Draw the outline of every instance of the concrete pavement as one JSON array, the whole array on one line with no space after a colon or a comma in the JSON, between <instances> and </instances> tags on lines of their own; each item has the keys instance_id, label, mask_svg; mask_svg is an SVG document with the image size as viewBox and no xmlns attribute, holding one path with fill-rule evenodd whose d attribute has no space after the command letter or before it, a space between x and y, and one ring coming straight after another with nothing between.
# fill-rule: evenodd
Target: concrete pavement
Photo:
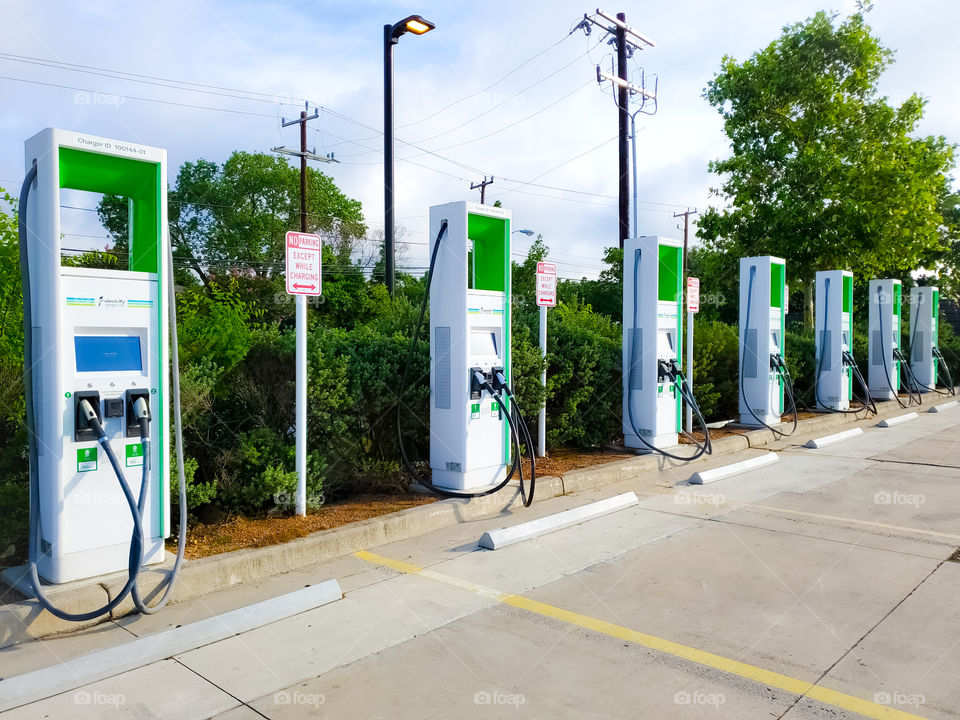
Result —
<instances>
[{"instance_id":1,"label":"concrete pavement","mask_svg":"<svg viewBox=\"0 0 960 720\"><path fill-rule=\"evenodd\" d=\"M0 649L0 676L8 676L206 617L335 576L346 594L343 600L12 711L3 718L216 717L229 719L318 717L823 718L960 718L960 615L954 600L960 587L960 564L947 560L960 546L960 448L957 443L960 410L934 414L885 430L863 422L864 435L820 450L801 447L815 432L769 444L781 454L781 463L702 486L688 484L692 468L677 467L541 502L506 518L481 518L302 569L170 607L157 617L123 619L79 634ZM638 493L640 505L496 551L479 550L477 542L485 530L538 517L627 491ZM752 448L697 467L714 467L768 452Z\"/></svg>"}]
</instances>

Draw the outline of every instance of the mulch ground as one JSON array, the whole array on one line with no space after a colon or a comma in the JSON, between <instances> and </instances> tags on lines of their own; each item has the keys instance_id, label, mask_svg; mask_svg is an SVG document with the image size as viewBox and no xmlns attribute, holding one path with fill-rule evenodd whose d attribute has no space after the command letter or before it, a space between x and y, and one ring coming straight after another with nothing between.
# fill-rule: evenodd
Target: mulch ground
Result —
<instances>
[{"instance_id":1,"label":"mulch ground","mask_svg":"<svg viewBox=\"0 0 960 720\"><path fill-rule=\"evenodd\" d=\"M194 524L188 528L185 555L189 560L245 548L255 548L284 543L320 531L434 502L437 497L412 494L369 495L329 504L306 516L276 517L253 519L238 516L222 522ZM176 537L172 537L167 544L168 551L177 552Z\"/></svg>"},{"instance_id":2,"label":"mulch ground","mask_svg":"<svg viewBox=\"0 0 960 720\"><path fill-rule=\"evenodd\" d=\"M253 548L279 544L320 531L434 502L439 498L433 495L409 493L404 495L390 494L363 496L325 506L305 517L276 517L252 519L239 516L220 522L194 524L189 527L185 557L193 559L245 548ZM563 450L551 452L549 457L537 459L537 476L559 476L566 472L616 460L635 457L633 453ZM176 538L172 536L167 546L169 551L176 552ZM524 464L524 477L529 477L530 466L528 460Z\"/></svg>"}]
</instances>

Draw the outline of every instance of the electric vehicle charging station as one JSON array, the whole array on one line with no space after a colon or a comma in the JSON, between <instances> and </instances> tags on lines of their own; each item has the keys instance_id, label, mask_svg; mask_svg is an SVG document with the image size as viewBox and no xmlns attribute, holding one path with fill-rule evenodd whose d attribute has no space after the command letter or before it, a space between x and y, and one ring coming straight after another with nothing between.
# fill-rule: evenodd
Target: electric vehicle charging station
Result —
<instances>
[{"instance_id":1,"label":"electric vehicle charging station","mask_svg":"<svg viewBox=\"0 0 960 720\"><path fill-rule=\"evenodd\" d=\"M930 392L935 388L938 378L937 358L935 354L938 342L939 290L936 286L911 287L910 329L911 339L910 366L922 392Z\"/></svg>"},{"instance_id":2,"label":"electric vehicle charging station","mask_svg":"<svg viewBox=\"0 0 960 720\"><path fill-rule=\"evenodd\" d=\"M21 188L18 227L24 322L24 382L30 470L30 530L27 572L4 578L28 596L32 591L41 607L62 620L89 621L110 612L130 595L138 612L151 615L165 606L173 590L184 555L187 514L180 416L178 357L171 254L167 229L166 150L73 132L48 128L25 142L26 176ZM126 197L129 215L129 269L124 271L61 266L61 191L68 189ZM168 418L173 414L179 483L179 542L175 561L160 598L148 607L136 583L143 566L165 560L164 540L170 533ZM126 564L127 582L103 607L73 614L53 605L43 591L40 577L57 584L123 570ZM168 373L172 373L173 413L167 408Z\"/></svg>"},{"instance_id":3,"label":"electric vehicle charging station","mask_svg":"<svg viewBox=\"0 0 960 720\"><path fill-rule=\"evenodd\" d=\"M710 452L709 433L679 366L682 343L682 278L683 242L654 235L625 239L623 267L623 415L622 424L625 446L644 452L658 452L674 459L688 460ZM687 457L675 456L662 450L677 446L682 425L682 400L686 400L692 407L705 431L705 439L694 456Z\"/></svg>"},{"instance_id":4,"label":"electric vehicle charging station","mask_svg":"<svg viewBox=\"0 0 960 720\"><path fill-rule=\"evenodd\" d=\"M876 399L889 400L899 397L901 362L900 348L901 308L901 281L894 279L872 279L869 283L869 354L868 375L870 395Z\"/></svg>"},{"instance_id":5,"label":"electric vehicle charging station","mask_svg":"<svg viewBox=\"0 0 960 720\"><path fill-rule=\"evenodd\" d=\"M739 401L740 423L747 426L764 427L780 424L784 409L785 393L791 390L784 360L784 347L786 307L785 260L772 256L759 256L740 259L740 313L739 317L740 351L740 396Z\"/></svg>"},{"instance_id":6,"label":"electric vehicle charging station","mask_svg":"<svg viewBox=\"0 0 960 720\"><path fill-rule=\"evenodd\" d=\"M511 432L504 415L508 412L503 402L476 378L477 371L492 386L498 369L509 383L511 370L510 343L511 276L510 211L500 208L468 202L456 202L430 207L431 250L440 243L431 277L430 296L431 399L430 408L430 461L433 485L457 491L489 488L505 481L511 459ZM443 237L442 223L448 223Z\"/></svg>"},{"instance_id":7,"label":"electric vehicle charging station","mask_svg":"<svg viewBox=\"0 0 960 720\"><path fill-rule=\"evenodd\" d=\"M852 370L847 359L852 347L852 315L853 277L851 271L835 270L831 271L818 271L815 276L816 288L815 306L816 386L817 407L838 411L849 410L852 394Z\"/></svg>"},{"instance_id":8,"label":"electric vehicle charging station","mask_svg":"<svg viewBox=\"0 0 960 720\"><path fill-rule=\"evenodd\" d=\"M143 564L159 563L164 559L164 540L170 531L167 425L168 317L165 299L167 271L166 150L48 128L26 141L26 169L36 168L36 186L27 213L31 316L32 387L37 455L38 497L40 553L36 560L40 575L52 584L123 570L127 566L134 524L125 509L125 499L105 451L84 412L85 400L98 416L130 490L138 494L145 464L154 478L143 509ZM60 193L67 188L128 197L130 213L130 271L61 267ZM149 414L149 456L145 458L134 404L145 400Z\"/></svg>"}]
</instances>

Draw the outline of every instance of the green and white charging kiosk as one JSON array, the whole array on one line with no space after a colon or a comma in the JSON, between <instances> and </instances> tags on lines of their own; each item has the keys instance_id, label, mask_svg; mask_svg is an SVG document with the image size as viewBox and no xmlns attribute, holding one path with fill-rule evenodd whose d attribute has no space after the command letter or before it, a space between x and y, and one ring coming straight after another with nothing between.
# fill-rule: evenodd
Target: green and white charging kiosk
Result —
<instances>
[{"instance_id":1,"label":"green and white charging kiosk","mask_svg":"<svg viewBox=\"0 0 960 720\"><path fill-rule=\"evenodd\" d=\"M35 559L41 577L55 584L125 570L129 565L134 525L115 472L81 407L83 401L95 411L131 491L138 495L146 463L151 479L142 514L144 565L163 561L165 539L170 533L169 456L167 437L168 311L166 302L168 265L166 150L56 129L46 129L26 141L26 170L36 169L36 185L25 210L29 259L31 374L34 423L38 511L31 514L39 523L39 555ZM64 188L127 197L130 215L129 271L63 267L61 263L61 192ZM145 457L133 404L145 401L149 409L149 457Z\"/></svg>"},{"instance_id":2,"label":"green and white charging kiosk","mask_svg":"<svg viewBox=\"0 0 960 720\"><path fill-rule=\"evenodd\" d=\"M623 266L623 419L624 446L646 452L677 446L681 422L682 395L679 385L670 375L670 368L678 363L682 345L682 241L657 236L643 236L625 240Z\"/></svg>"},{"instance_id":3,"label":"green and white charging kiosk","mask_svg":"<svg viewBox=\"0 0 960 720\"><path fill-rule=\"evenodd\" d=\"M911 345L910 366L922 393L934 390L938 381L938 352L939 289L935 286L911 287L910 329Z\"/></svg>"},{"instance_id":4,"label":"green and white charging kiosk","mask_svg":"<svg viewBox=\"0 0 960 720\"><path fill-rule=\"evenodd\" d=\"M739 403L740 423L749 426L769 427L780 423L784 410L784 396L786 380L782 367L784 355L785 320L786 311L785 260L772 256L759 256L740 259L740 289L739 342L740 392Z\"/></svg>"},{"instance_id":5,"label":"green and white charging kiosk","mask_svg":"<svg viewBox=\"0 0 960 720\"><path fill-rule=\"evenodd\" d=\"M901 281L894 279L872 279L869 283L869 320L868 331L869 355L868 376L870 394L874 399L889 400L897 397L900 389L901 357L900 353L901 317Z\"/></svg>"},{"instance_id":6,"label":"green and white charging kiosk","mask_svg":"<svg viewBox=\"0 0 960 720\"><path fill-rule=\"evenodd\" d=\"M440 241L430 287L431 400L430 405L430 462L433 486L454 490L483 489L498 485L507 478L507 465L511 463L511 437L504 409L489 391L477 383L477 372L493 384L497 369L511 382L510 332L511 286L510 211L500 208L468 202L454 202L430 208L431 253ZM445 238L441 227L446 222Z\"/></svg>"},{"instance_id":7,"label":"green and white charging kiosk","mask_svg":"<svg viewBox=\"0 0 960 720\"><path fill-rule=\"evenodd\" d=\"M848 361L852 347L853 277L849 270L817 271L815 278L816 286L815 325L816 357L816 394L817 406L828 410L843 411L849 410L853 384L853 367Z\"/></svg>"}]
</instances>

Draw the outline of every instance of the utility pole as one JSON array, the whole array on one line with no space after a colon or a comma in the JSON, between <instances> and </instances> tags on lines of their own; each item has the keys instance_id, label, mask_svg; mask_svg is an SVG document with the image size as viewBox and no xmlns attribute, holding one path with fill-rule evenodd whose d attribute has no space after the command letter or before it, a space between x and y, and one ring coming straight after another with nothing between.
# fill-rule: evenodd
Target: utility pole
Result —
<instances>
[{"instance_id":1,"label":"utility pole","mask_svg":"<svg viewBox=\"0 0 960 720\"><path fill-rule=\"evenodd\" d=\"M618 128L619 132L618 147L619 189L619 248L623 249L625 239L630 235L629 208L628 121L628 93L626 84L618 84L617 90L618 100ZM619 12L616 17L621 22L616 25L615 33L617 53L617 76L625 83L627 82L627 56L626 25L625 13Z\"/></svg>"},{"instance_id":2,"label":"utility pole","mask_svg":"<svg viewBox=\"0 0 960 720\"><path fill-rule=\"evenodd\" d=\"M683 260L682 275L685 277L687 270L688 240L689 218L692 215L698 215L699 213L695 208L692 210L688 208L685 212L677 213L672 214L674 218L678 218L682 216L684 218L683 239Z\"/></svg>"},{"instance_id":3,"label":"utility pole","mask_svg":"<svg viewBox=\"0 0 960 720\"><path fill-rule=\"evenodd\" d=\"M627 59L645 46L654 47L654 42L626 24L625 13L620 12L613 16L598 9L594 16L584 13L584 20L580 25L589 36L592 24L612 35L617 54L616 75L609 74L597 67L597 83L607 80L616 86L619 140L618 147L618 189L619 247L623 250L625 239L630 236L630 167L628 141L633 140L635 157L635 131L631 133L631 127L635 125L635 114L642 111L646 100L656 101L656 92L650 93L643 87L628 82ZM643 101L632 116L629 111L629 97L636 93ZM636 162L634 158L634 173L636 173ZM601 22L598 17L611 24Z\"/></svg>"},{"instance_id":4,"label":"utility pole","mask_svg":"<svg viewBox=\"0 0 960 720\"><path fill-rule=\"evenodd\" d=\"M485 200L485 187L488 185L492 185L494 181L494 177L492 175L489 180L484 175L484 180L479 183L471 183L470 190L479 189L481 194L481 204L484 204Z\"/></svg>"}]
</instances>

